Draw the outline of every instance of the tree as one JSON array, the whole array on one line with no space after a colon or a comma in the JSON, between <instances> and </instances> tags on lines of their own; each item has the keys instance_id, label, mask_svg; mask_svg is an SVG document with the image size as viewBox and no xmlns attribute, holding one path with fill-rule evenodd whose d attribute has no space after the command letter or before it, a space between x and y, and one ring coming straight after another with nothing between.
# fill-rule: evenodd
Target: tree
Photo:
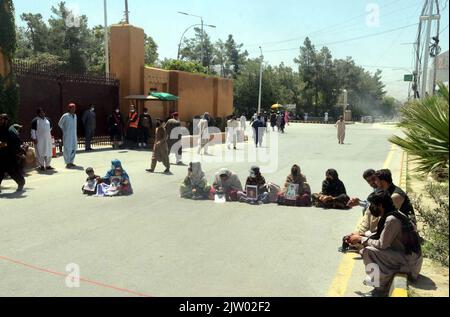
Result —
<instances>
[{"instance_id":1,"label":"tree","mask_svg":"<svg viewBox=\"0 0 450 317\"><path fill-rule=\"evenodd\" d=\"M155 64L158 59L158 46L152 37L145 34L145 42L144 46L145 54L145 64L151 66Z\"/></svg>"},{"instance_id":2,"label":"tree","mask_svg":"<svg viewBox=\"0 0 450 317\"><path fill-rule=\"evenodd\" d=\"M27 28L25 32L25 36L27 37L28 41L31 45L32 50L34 55L45 52L48 50L49 35L49 31L47 26L43 20L41 14L35 14L29 13L27 14L23 13L20 18L27 24Z\"/></svg>"},{"instance_id":3,"label":"tree","mask_svg":"<svg viewBox=\"0 0 450 317\"><path fill-rule=\"evenodd\" d=\"M82 73L88 69L87 58L87 50L89 46L89 39L92 33L87 26L87 17L84 15L77 17L75 21L72 20L73 14L70 10L65 7L65 2L60 2L57 7L52 7L51 11L53 14L49 20L50 30L49 35L50 39L49 44L49 49L52 54L62 57L67 63L69 70Z\"/></svg>"},{"instance_id":4,"label":"tree","mask_svg":"<svg viewBox=\"0 0 450 317\"><path fill-rule=\"evenodd\" d=\"M230 33L227 40L224 44L224 48L226 53L227 59L226 67L229 72L230 70L234 78L239 74L245 62L248 57L248 51L241 52L243 44L237 44L234 39Z\"/></svg>"},{"instance_id":5,"label":"tree","mask_svg":"<svg viewBox=\"0 0 450 317\"><path fill-rule=\"evenodd\" d=\"M185 59L189 61L193 61L197 62L201 64L208 69L209 72L211 72L211 68L214 57L214 47L208 34L204 31L203 41L202 38L202 32L201 28L194 28L195 32L195 36L192 38L188 38L184 40L184 47L181 51L181 59ZM203 61L202 58L202 53L203 55Z\"/></svg>"},{"instance_id":6,"label":"tree","mask_svg":"<svg viewBox=\"0 0 450 317\"><path fill-rule=\"evenodd\" d=\"M317 88L318 89L316 68L317 62L317 53L315 48L312 44L308 36L305 40L303 45L300 49L300 56L293 61L299 65L299 74L301 81L305 84L302 98L300 101L303 108L307 110L313 110L313 99L315 98L317 104L318 94Z\"/></svg>"},{"instance_id":7,"label":"tree","mask_svg":"<svg viewBox=\"0 0 450 317\"><path fill-rule=\"evenodd\" d=\"M12 0L0 0L0 79L0 113L6 113L11 116L13 121L17 118L19 102L19 97L18 88L12 66L12 62L15 52L17 43L16 39L14 13L14 6Z\"/></svg>"}]
</instances>

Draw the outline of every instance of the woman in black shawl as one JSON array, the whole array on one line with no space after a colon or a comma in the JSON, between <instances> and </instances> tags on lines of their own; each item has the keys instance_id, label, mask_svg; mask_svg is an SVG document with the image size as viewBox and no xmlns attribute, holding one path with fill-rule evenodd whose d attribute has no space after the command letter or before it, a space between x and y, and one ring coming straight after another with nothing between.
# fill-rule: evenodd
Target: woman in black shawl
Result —
<instances>
[{"instance_id":1,"label":"woman in black shawl","mask_svg":"<svg viewBox=\"0 0 450 317\"><path fill-rule=\"evenodd\" d=\"M329 169L326 173L326 178L322 185L322 189L321 193L317 193L312 196L314 206L321 208L330 209L350 209L347 205L350 199L347 194L346 189L344 184L339 178L337 171L333 169Z\"/></svg>"}]
</instances>

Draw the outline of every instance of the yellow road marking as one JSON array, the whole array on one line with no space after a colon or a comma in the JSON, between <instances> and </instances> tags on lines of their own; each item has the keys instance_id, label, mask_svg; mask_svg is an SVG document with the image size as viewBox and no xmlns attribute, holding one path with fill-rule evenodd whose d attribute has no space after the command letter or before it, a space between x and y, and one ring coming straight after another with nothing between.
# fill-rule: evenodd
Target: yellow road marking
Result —
<instances>
[{"instance_id":1,"label":"yellow road marking","mask_svg":"<svg viewBox=\"0 0 450 317\"><path fill-rule=\"evenodd\" d=\"M347 253L344 254L335 277L329 290L327 294L328 297L342 297L345 295L348 285L355 263L355 253ZM396 151L396 146L393 144L383 165L383 169L388 169L393 159L394 155Z\"/></svg>"},{"instance_id":2,"label":"yellow road marking","mask_svg":"<svg viewBox=\"0 0 450 317\"><path fill-rule=\"evenodd\" d=\"M390 297L408 297L408 293L406 289L400 288L395 288L392 292Z\"/></svg>"}]
</instances>

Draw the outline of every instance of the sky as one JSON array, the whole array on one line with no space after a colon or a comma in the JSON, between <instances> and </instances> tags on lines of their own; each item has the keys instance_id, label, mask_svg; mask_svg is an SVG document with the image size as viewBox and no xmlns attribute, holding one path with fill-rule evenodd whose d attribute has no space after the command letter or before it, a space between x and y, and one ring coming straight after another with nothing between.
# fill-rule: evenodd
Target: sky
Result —
<instances>
[{"instance_id":1,"label":"sky","mask_svg":"<svg viewBox=\"0 0 450 317\"><path fill-rule=\"evenodd\" d=\"M403 75L411 72L414 67L413 50L419 18L425 0L317 0L313 1L299 0L166 0L162 1L146 0L129 0L130 23L141 28L157 42L160 59L176 58L178 46L182 34L189 26L200 22L200 18L178 14L179 11L203 17L205 23L217 26L206 30L214 42L220 39L224 40L232 33L236 41L244 44L244 49L248 50L250 57L260 57L259 45L262 49L265 61L272 65L284 64L296 68L294 61L306 36L310 37L317 50L326 45L330 49L334 58L345 58L350 55L357 63L373 73L378 68L383 71L383 78L388 94L400 100L405 100L408 95L408 83L403 82ZM78 14L88 16L89 26L104 24L103 0L66 0L66 5ZM56 5L60 0L14 0L16 12L16 22L21 26L20 13L41 13L46 21L51 15L51 7ZM125 0L107 0L109 24L116 24L124 18ZM441 46L443 52L448 50L448 0L439 0L441 11ZM193 29L186 36L193 36Z\"/></svg>"}]
</instances>

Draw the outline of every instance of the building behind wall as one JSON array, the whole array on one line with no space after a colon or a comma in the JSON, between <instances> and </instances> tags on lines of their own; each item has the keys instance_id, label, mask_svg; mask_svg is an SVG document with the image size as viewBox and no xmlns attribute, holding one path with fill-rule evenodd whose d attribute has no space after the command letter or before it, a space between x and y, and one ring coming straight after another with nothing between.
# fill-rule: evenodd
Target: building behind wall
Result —
<instances>
[{"instance_id":1,"label":"building behind wall","mask_svg":"<svg viewBox=\"0 0 450 317\"><path fill-rule=\"evenodd\" d=\"M127 113L131 102L123 98L130 95L147 95L152 91L167 92L179 97L179 102L170 102L152 101L145 104L153 119L159 118L165 119L174 111L179 112L181 122L191 121L195 116L208 112L215 118L223 118L233 113L233 80L178 71L169 71L145 66L144 58L144 30L133 26L121 24L111 26L110 48L110 72L115 74L120 80L120 105L122 113Z\"/></svg>"}]
</instances>

